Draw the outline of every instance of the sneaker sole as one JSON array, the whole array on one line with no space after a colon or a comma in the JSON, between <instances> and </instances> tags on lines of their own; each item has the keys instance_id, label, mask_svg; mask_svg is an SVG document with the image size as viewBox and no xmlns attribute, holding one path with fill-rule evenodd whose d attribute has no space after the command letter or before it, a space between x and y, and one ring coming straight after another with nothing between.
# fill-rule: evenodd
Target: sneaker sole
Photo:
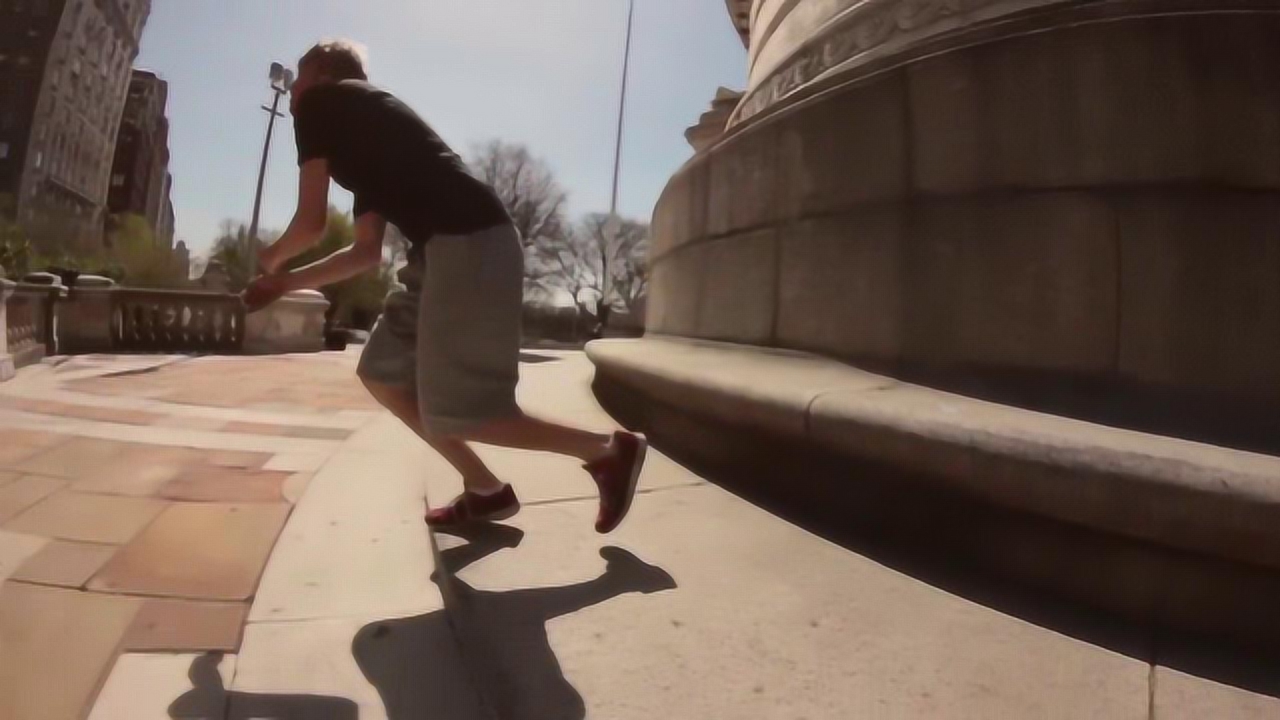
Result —
<instances>
[{"instance_id":1,"label":"sneaker sole","mask_svg":"<svg viewBox=\"0 0 1280 720\"><path fill-rule=\"evenodd\" d=\"M424 518L424 522L429 528L434 529L456 528L466 526L503 521L515 516L521 510L521 506L518 502L514 505L501 511L481 517L475 517L460 523L434 524Z\"/></svg>"},{"instance_id":2,"label":"sneaker sole","mask_svg":"<svg viewBox=\"0 0 1280 720\"><path fill-rule=\"evenodd\" d=\"M647 438L643 435L637 434L637 449L630 476L628 480L624 502L616 520L611 527L601 532L606 534L618 528L629 513L638 489L638 483L647 457L648 443Z\"/></svg>"}]
</instances>

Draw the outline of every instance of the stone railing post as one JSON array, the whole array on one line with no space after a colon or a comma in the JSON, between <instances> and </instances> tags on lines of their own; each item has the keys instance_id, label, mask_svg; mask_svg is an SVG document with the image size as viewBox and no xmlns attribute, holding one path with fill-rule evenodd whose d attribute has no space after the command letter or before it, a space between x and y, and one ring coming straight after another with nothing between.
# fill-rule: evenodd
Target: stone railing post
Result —
<instances>
[{"instance_id":1,"label":"stone railing post","mask_svg":"<svg viewBox=\"0 0 1280 720\"><path fill-rule=\"evenodd\" d=\"M0 383L12 379L16 373L14 361L8 350L8 342L7 305L10 297L16 289L16 284L10 281L0 277Z\"/></svg>"},{"instance_id":2,"label":"stone railing post","mask_svg":"<svg viewBox=\"0 0 1280 720\"><path fill-rule=\"evenodd\" d=\"M266 354L319 352L325 349L325 315L330 304L319 291L304 290L290 293L277 302L258 312L248 316L246 326L245 352L252 354Z\"/></svg>"},{"instance_id":3,"label":"stone railing post","mask_svg":"<svg viewBox=\"0 0 1280 720\"><path fill-rule=\"evenodd\" d=\"M112 300L115 289L115 281L102 277L87 275L78 278L66 301L60 304L58 321L59 351L63 354L81 354L110 352L112 348L111 326Z\"/></svg>"}]
</instances>

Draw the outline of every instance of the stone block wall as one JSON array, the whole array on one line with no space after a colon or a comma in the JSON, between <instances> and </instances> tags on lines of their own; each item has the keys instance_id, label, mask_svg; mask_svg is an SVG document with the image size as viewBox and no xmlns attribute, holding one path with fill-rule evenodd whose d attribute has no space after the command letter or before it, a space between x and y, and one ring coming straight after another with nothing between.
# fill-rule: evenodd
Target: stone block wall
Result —
<instances>
[{"instance_id":1,"label":"stone block wall","mask_svg":"<svg viewBox=\"0 0 1280 720\"><path fill-rule=\"evenodd\" d=\"M932 3L970 9L907 28L953 27L887 53L891 38L873 46L882 55L822 74L786 95L775 80L813 44L825 42L852 3L770 0L755 7L752 86L727 137L682 168L665 191L655 213L650 332L808 350L882 368L986 372L1116 381L1227 398L1280 401L1280 1L1025 2L1004 23L982 22L1006 2ZM789 42L789 54L755 47L768 28L767 43ZM868 9L931 3L871 2ZM824 18L818 29L799 20Z\"/></svg>"}]
</instances>

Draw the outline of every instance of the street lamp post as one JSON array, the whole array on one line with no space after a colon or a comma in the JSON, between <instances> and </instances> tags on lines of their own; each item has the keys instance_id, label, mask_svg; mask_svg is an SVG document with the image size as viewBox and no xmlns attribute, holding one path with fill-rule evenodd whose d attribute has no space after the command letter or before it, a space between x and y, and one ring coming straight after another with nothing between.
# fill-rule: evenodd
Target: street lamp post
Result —
<instances>
[{"instance_id":1,"label":"street lamp post","mask_svg":"<svg viewBox=\"0 0 1280 720\"><path fill-rule=\"evenodd\" d=\"M269 75L274 96L270 107L263 105L262 109L268 112L270 116L262 155L253 211L247 241L247 264L250 279L255 275L257 259L257 241L264 184L270 149L276 119L285 116L278 111L282 96L289 92L294 80L293 72L285 68L281 63L275 62L271 66Z\"/></svg>"},{"instance_id":2,"label":"street lamp post","mask_svg":"<svg viewBox=\"0 0 1280 720\"><path fill-rule=\"evenodd\" d=\"M618 214L618 204L620 181L620 173L625 121L625 115L634 22L634 0L628 0L628 13L619 106L615 151L612 193L609 219L604 230L606 235L616 247L621 230L621 220ZM602 324L607 321L609 281L608 273L609 257L609 247L606 243L601 256L601 297L598 303L598 311Z\"/></svg>"},{"instance_id":3,"label":"street lamp post","mask_svg":"<svg viewBox=\"0 0 1280 720\"><path fill-rule=\"evenodd\" d=\"M610 216L616 223L620 178L620 169L624 127L627 91L634 18L634 0L628 0L629 6L624 54L624 59L619 106L611 206Z\"/></svg>"}]
</instances>

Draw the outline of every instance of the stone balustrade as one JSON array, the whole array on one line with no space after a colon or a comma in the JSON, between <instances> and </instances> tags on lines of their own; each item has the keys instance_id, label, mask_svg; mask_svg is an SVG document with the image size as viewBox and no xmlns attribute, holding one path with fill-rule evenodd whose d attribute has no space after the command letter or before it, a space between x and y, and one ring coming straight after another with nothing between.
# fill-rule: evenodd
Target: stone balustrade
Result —
<instances>
[{"instance_id":1,"label":"stone balustrade","mask_svg":"<svg viewBox=\"0 0 1280 720\"><path fill-rule=\"evenodd\" d=\"M17 369L56 354L124 353L267 354L324 351L328 302L319 291L301 291L292 293L260 312L248 317L240 296L223 292L156 290L119 287L109 279L90 275L78 277L70 291L57 276L41 273L17 282L0 278L0 381L12 379Z\"/></svg>"},{"instance_id":2,"label":"stone balustrade","mask_svg":"<svg viewBox=\"0 0 1280 720\"><path fill-rule=\"evenodd\" d=\"M239 296L218 293L117 288L110 292L110 319L109 334L112 350L116 352L159 352L233 354L240 352L245 341L245 310Z\"/></svg>"},{"instance_id":3,"label":"stone balustrade","mask_svg":"<svg viewBox=\"0 0 1280 720\"><path fill-rule=\"evenodd\" d=\"M56 304L66 293L66 289L55 281L51 283L38 283L5 281L6 288L2 293L4 307L4 345L0 347L0 377L16 369L38 362L46 356L58 352L56 330Z\"/></svg>"},{"instance_id":4,"label":"stone balustrade","mask_svg":"<svg viewBox=\"0 0 1280 720\"><path fill-rule=\"evenodd\" d=\"M320 292L312 290L302 290L290 293L266 308L249 316L246 321L246 337L244 341L244 352L252 354L268 354L317 352L325 350L325 323L329 303Z\"/></svg>"}]
</instances>

